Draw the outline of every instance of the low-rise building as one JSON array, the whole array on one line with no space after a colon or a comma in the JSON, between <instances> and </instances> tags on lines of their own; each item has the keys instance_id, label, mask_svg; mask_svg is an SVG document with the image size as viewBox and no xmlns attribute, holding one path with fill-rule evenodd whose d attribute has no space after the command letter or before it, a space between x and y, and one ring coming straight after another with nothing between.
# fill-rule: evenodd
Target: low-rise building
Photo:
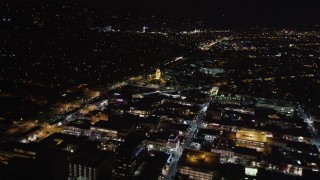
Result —
<instances>
[{"instance_id":1,"label":"low-rise building","mask_svg":"<svg viewBox=\"0 0 320 180\"><path fill-rule=\"evenodd\" d=\"M236 146L238 146L245 147L255 149L260 152L266 151L265 150L266 143L267 141L267 137L265 133L263 132L256 131L252 130L238 130L236 133L236 140L235 138Z\"/></svg>"},{"instance_id":2,"label":"low-rise building","mask_svg":"<svg viewBox=\"0 0 320 180\"><path fill-rule=\"evenodd\" d=\"M70 135L75 135L90 136L91 134L90 128L91 126L91 122L90 120L82 119L78 119L70 122L66 125L64 127L63 133L72 134Z\"/></svg>"}]
</instances>

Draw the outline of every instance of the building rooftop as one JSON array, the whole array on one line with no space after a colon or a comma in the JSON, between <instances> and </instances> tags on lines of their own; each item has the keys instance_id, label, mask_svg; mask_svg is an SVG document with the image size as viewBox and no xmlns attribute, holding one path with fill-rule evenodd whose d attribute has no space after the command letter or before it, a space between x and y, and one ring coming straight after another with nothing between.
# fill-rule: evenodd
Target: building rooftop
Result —
<instances>
[{"instance_id":1,"label":"building rooftop","mask_svg":"<svg viewBox=\"0 0 320 180\"><path fill-rule=\"evenodd\" d=\"M273 179L290 180L302 180L302 178L298 176L295 176L282 173L281 172L271 171L263 169L258 169L257 178L258 179Z\"/></svg>"},{"instance_id":2,"label":"building rooftop","mask_svg":"<svg viewBox=\"0 0 320 180\"><path fill-rule=\"evenodd\" d=\"M244 155L255 156L256 158L259 154L256 149L247 148L245 147L235 146L233 151L235 152L233 153Z\"/></svg>"},{"instance_id":3,"label":"building rooftop","mask_svg":"<svg viewBox=\"0 0 320 180\"><path fill-rule=\"evenodd\" d=\"M82 119L77 119L75 120L70 122L65 126L70 126L75 127L80 129L84 129L89 130L91 126L91 122L90 120Z\"/></svg>"},{"instance_id":4,"label":"building rooftop","mask_svg":"<svg viewBox=\"0 0 320 180\"><path fill-rule=\"evenodd\" d=\"M150 167L158 168L162 169L166 164L172 156L171 154L159 151L151 151L145 160L146 164Z\"/></svg>"},{"instance_id":5,"label":"building rooftop","mask_svg":"<svg viewBox=\"0 0 320 180\"><path fill-rule=\"evenodd\" d=\"M141 125L145 125L149 124L156 125L159 123L160 119L160 118L153 116L149 116L146 118L140 118L138 119L138 123Z\"/></svg>"},{"instance_id":6,"label":"building rooftop","mask_svg":"<svg viewBox=\"0 0 320 180\"><path fill-rule=\"evenodd\" d=\"M164 141L176 141L178 137L178 132L167 131L166 129L166 131L162 131L154 132L149 134L148 140L153 141L163 140Z\"/></svg>"},{"instance_id":7,"label":"building rooftop","mask_svg":"<svg viewBox=\"0 0 320 180\"><path fill-rule=\"evenodd\" d=\"M249 141L266 142L267 138L265 133L261 132L258 132L246 130L238 130L236 134L236 139L248 140Z\"/></svg>"},{"instance_id":8,"label":"building rooftop","mask_svg":"<svg viewBox=\"0 0 320 180\"><path fill-rule=\"evenodd\" d=\"M178 162L178 166L184 166L199 169L203 170L207 170L211 171L217 169L220 159L220 155L216 153L208 152L197 150L186 148L183 152Z\"/></svg>"},{"instance_id":9,"label":"building rooftop","mask_svg":"<svg viewBox=\"0 0 320 180\"><path fill-rule=\"evenodd\" d=\"M99 110L94 110L92 111L91 111L88 113L83 116L85 116L89 117L94 116L102 112Z\"/></svg>"},{"instance_id":10,"label":"building rooftop","mask_svg":"<svg viewBox=\"0 0 320 180\"><path fill-rule=\"evenodd\" d=\"M125 94L141 93L145 93L152 92L154 91L154 89L142 87L130 85L125 85L127 86L124 86L120 88L110 91L109 93Z\"/></svg>"},{"instance_id":11,"label":"building rooftop","mask_svg":"<svg viewBox=\"0 0 320 180\"><path fill-rule=\"evenodd\" d=\"M319 150L318 149L315 145L309 144L302 142L291 141L287 141L287 147L293 149L298 149L296 150L307 152L319 154Z\"/></svg>"},{"instance_id":12,"label":"building rooftop","mask_svg":"<svg viewBox=\"0 0 320 180\"><path fill-rule=\"evenodd\" d=\"M93 125L91 126L95 127L107 129L118 130L116 131L126 130L130 129L135 123L137 123L139 118L137 116L131 115L126 115L122 116L113 116L109 117L109 121L99 121Z\"/></svg>"},{"instance_id":13,"label":"building rooftop","mask_svg":"<svg viewBox=\"0 0 320 180\"><path fill-rule=\"evenodd\" d=\"M162 98L157 95L155 96L150 95L146 97L134 103L133 102L130 108L142 110L147 110L151 109L152 105L157 102L159 102L164 98Z\"/></svg>"},{"instance_id":14,"label":"building rooftop","mask_svg":"<svg viewBox=\"0 0 320 180\"><path fill-rule=\"evenodd\" d=\"M162 174L162 169L157 168L153 167L149 167L146 165L145 165L138 176L135 178L133 179L138 180L138 179L141 180L145 179L152 180L158 180L160 175Z\"/></svg>"},{"instance_id":15,"label":"building rooftop","mask_svg":"<svg viewBox=\"0 0 320 180\"><path fill-rule=\"evenodd\" d=\"M41 141L40 144L54 149L58 149L65 150L68 146L71 147L73 148L71 149L78 149L82 143L83 144L87 139L88 141L88 137L82 136L76 136L65 134L57 133L55 133L46 138Z\"/></svg>"},{"instance_id":16,"label":"building rooftop","mask_svg":"<svg viewBox=\"0 0 320 180\"><path fill-rule=\"evenodd\" d=\"M170 130L179 131L187 131L190 126L191 125L186 124L182 124L174 123L167 126L169 127L166 127Z\"/></svg>"},{"instance_id":17,"label":"building rooftop","mask_svg":"<svg viewBox=\"0 0 320 180\"><path fill-rule=\"evenodd\" d=\"M206 135L219 136L226 135L226 131L213 129L199 129L197 136L198 134L198 136L202 135Z\"/></svg>"},{"instance_id":18,"label":"building rooftop","mask_svg":"<svg viewBox=\"0 0 320 180\"><path fill-rule=\"evenodd\" d=\"M105 160L111 157L112 155L112 153L107 151L97 151L99 150L93 151L85 151L82 150L78 151L70 157L70 162L73 163L87 166L91 167L95 167L96 166Z\"/></svg>"},{"instance_id":19,"label":"building rooftop","mask_svg":"<svg viewBox=\"0 0 320 180\"><path fill-rule=\"evenodd\" d=\"M132 133L131 135L126 138L125 142L118 146L116 150L116 154L119 155L128 157L135 156L139 155L145 148L141 144L141 143L144 139L144 135L140 134L134 134Z\"/></svg>"},{"instance_id":20,"label":"building rooftop","mask_svg":"<svg viewBox=\"0 0 320 180\"><path fill-rule=\"evenodd\" d=\"M219 164L219 168L218 173L220 177L226 179L239 180L243 180L245 175L245 167L243 165L230 163L225 163L227 164ZM229 170L233 169L232 170L232 171Z\"/></svg>"}]
</instances>

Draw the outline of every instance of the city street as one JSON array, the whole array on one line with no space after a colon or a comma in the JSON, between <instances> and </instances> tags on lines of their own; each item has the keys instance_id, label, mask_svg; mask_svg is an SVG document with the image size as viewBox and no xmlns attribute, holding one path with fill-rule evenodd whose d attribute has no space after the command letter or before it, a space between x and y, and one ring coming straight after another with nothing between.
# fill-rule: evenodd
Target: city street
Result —
<instances>
[{"instance_id":1,"label":"city street","mask_svg":"<svg viewBox=\"0 0 320 180\"><path fill-rule=\"evenodd\" d=\"M177 152L174 152L173 164L168 174L165 178L167 180L172 180L177 171L177 163L182 153L185 148L189 147L192 142L194 138L197 133L198 128L201 127L202 122L205 117L208 107L212 99L213 98L209 97L207 102L202 105L200 110L198 114L194 118L191 125L190 131L183 145L180 147L179 148Z\"/></svg>"}]
</instances>

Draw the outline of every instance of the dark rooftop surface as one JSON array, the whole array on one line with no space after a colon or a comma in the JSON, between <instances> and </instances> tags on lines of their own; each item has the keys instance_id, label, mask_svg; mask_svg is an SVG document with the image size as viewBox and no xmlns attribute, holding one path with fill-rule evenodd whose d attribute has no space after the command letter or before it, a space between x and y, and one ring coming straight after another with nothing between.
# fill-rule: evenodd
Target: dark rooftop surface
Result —
<instances>
[{"instance_id":1,"label":"dark rooftop surface","mask_svg":"<svg viewBox=\"0 0 320 180\"><path fill-rule=\"evenodd\" d=\"M318 148L314 145L301 142L291 141L287 141L287 147L289 148L296 149L302 151L308 152L315 153L319 154L319 152Z\"/></svg>"},{"instance_id":2,"label":"dark rooftop surface","mask_svg":"<svg viewBox=\"0 0 320 180\"><path fill-rule=\"evenodd\" d=\"M76 128L89 130L91 126L91 122L90 120L82 119L77 119L75 120L70 122L66 125L69 126L76 127Z\"/></svg>"},{"instance_id":3,"label":"dark rooftop surface","mask_svg":"<svg viewBox=\"0 0 320 180\"><path fill-rule=\"evenodd\" d=\"M85 116L89 117L94 116L100 113L102 111L97 110L93 110L93 111L88 112L90 113L85 114Z\"/></svg>"},{"instance_id":4,"label":"dark rooftop surface","mask_svg":"<svg viewBox=\"0 0 320 180\"><path fill-rule=\"evenodd\" d=\"M139 118L136 116L128 114L126 114L122 116L111 116L109 117L109 121L99 121L93 125L91 126L96 127L115 130L121 131L119 130L125 130L129 129L135 124L137 124Z\"/></svg>"},{"instance_id":5,"label":"dark rooftop surface","mask_svg":"<svg viewBox=\"0 0 320 180\"><path fill-rule=\"evenodd\" d=\"M170 131L166 130L163 130L165 131L161 131L150 133L149 134L148 140L154 141L161 140L167 141L169 140L174 141L178 138L178 134L179 133Z\"/></svg>"},{"instance_id":6,"label":"dark rooftop surface","mask_svg":"<svg viewBox=\"0 0 320 180\"><path fill-rule=\"evenodd\" d=\"M135 109L143 110L147 110L151 109L152 105L157 102L160 102L163 98L162 99L159 95L158 97L152 96L148 96L134 103L132 103L131 107Z\"/></svg>"},{"instance_id":7,"label":"dark rooftop surface","mask_svg":"<svg viewBox=\"0 0 320 180\"><path fill-rule=\"evenodd\" d=\"M171 131L187 131L190 126L191 125L186 124L182 124L175 123L171 124L164 127L168 129Z\"/></svg>"},{"instance_id":8,"label":"dark rooftop surface","mask_svg":"<svg viewBox=\"0 0 320 180\"><path fill-rule=\"evenodd\" d=\"M245 171L245 167L243 165L237 164L228 163L224 164L220 164L218 170L219 177L226 179L238 180L242 180L244 179Z\"/></svg>"},{"instance_id":9,"label":"dark rooftop surface","mask_svg":"<svg viewBox=\"0 0 320 180\"><path fill-rule=\"evenodd\" d=\"M221 130L209 129L199 129L197 136L198 135L205 135L220 136L225 135L226 137L226 131Z\"/></svg>"},{"instance_id":10,"label":"dark rooftop surface","mask_svg":"<svg viewBox=\"0 0 320 180\"><path fill-rule=\"evenodd\" d=\"M82 165L91 167L95 167L96 166L111 156L112 156L112 154L111 152L103 151L85 151L82 150L78 151L73 155L70 158L70 162L73 163Z\"/></svg>"},{"instance_id":11,"label":"dark rooftop surface","mask_svg":"<svg viewBox=\"0 0 320 180\"><path fill-rule=\"evenodd\" d=\"M257 157L259 153L258 153L256 149L247 148L245 147L235 146L234 149L234 153L245 155L253 156Z\"/></svg>"},{"instance_id":12,"label":"dark rooftop surface","mask_svg":"<svg viewBox=\"0 0 320 180\"><path fill-rule=\"evenodd\" d=\"M152 167L144 167L141 172L139 176L133 179L140 180L146 180L144 179L153 180L158 180L160 175L161 175L162 171L163 170L158 168Z\"/></svg>"},{"instance_id":13,"label":"dark rooftop surface","mask_svg":"<svg viewBox=\"0 0 320 180\"><path fill-rule=\"evenodd\" d=\"M147 166L156 168L160 168L160 169L164 167L164 166L167 162L171 156L171 154L159 151L151 151L145 160L145 161L147 165Z\"/></svg>"},{"instance_id":14,"label":"dark rooftop surface","mask_svg":"<svg viewBox=\"0 0 320 180\"><path fill-rule=\"evenodd\" d=\"M151 151L153 152L149 152L148 156L145 157L142 168L141 172L138 177L137 177L133 179L138 179L145 180L143 179L153 180L157 180L159 176L160 176L162 172L162 168L166 165L168 160L171 156L171 154L159 151Z\"/></svg>"},{"instance_id":15,"label":"dark rooftop surface","mask_svg":"<svg viewBox=\"0 0 320 180\"><path fill-rule=\"evenodd\" d=\"M135 156L141 152L144 148L145 147L141 146L141 142L143 141L144 137L144 135L140 134L130 134L126 139L124 143L117 147L116 152L116 153L121 155L123 156L127 156L132 157L130 156Z\"/></svg>"},{"instance_id":16,"label":"dark rooftop surface","mask_svg":"<svg viewBox=\"0 0 320 180\"><path fill-rule=\"evenodd\" d=\"M82 136L75 136L66 134L56 133L55 133L50 136L44 139L40 142L40 144L46 147L48 147L56 149L62 149L66 148L69 145L71 145L75 147L79 147L82 144L87 140L88 140L88 137Z\"/></svg>"},{"instance_id":17,"label":"dark rooftop surface","mask_svg":"<svg viewBox=\"0 0 320 180\"><path fill-rule=\"evenodd\" d=\"M257 178L257 179L261 180L259 179L266 180L275 179L279 180L277 179L286 180L302 180L302 178L298 176L286 175L288 174L281 173L279 172L266 170L262 169L258 169Z\"/></svg>"}]
</instances>

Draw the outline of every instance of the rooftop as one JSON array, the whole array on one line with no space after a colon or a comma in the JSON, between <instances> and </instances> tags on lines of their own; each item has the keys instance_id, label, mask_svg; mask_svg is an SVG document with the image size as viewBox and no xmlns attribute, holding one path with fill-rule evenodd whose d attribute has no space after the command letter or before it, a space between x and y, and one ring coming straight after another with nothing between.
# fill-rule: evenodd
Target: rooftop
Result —
<instances>
[{"instance_id":1,"label":"rooftop","mask_svg":"<svg viewBox=\"0 0 320 180\"><path fill-rule=\"evenodd\" d=\"M86 129L89 130L91 126L91 122L90 120L82 119L77 119L73 121L72 121L67 124L67 126L70 126L82 129Z\"/></svg>"},{"instance_id":2,"label":"rooftop","mask_svg":"<svg viewBox=\"0 0 320 180\"><path fill-rule=\"evenodd\" d=\"M267 138L266 140L266 134L262 132L258 132L246 130L238 130L236 134L236 139L248 140L249 141L266 142Z\"/></svg>"},{"instance_id":3,"label":"rooftop","mask_svg":"<svg viewBox=\"0 0 320 180\"><path fill-rule=\"evenodd\" d=\"M117 131L130 129L134 123L137 123L138 119L138 117L131 115L126 115L122 116L111 116L109 119L109 121L99 121L93 125L91 126L96 127L108 129L117 130Z\"/></svg>"},{"instance_id":4,"label":"rooftop","mask_svg":"<svg viewBox=\"0 0 320 180\"><path fill-rule=\"evenodd\" d=\"M168 140L172 141L176 141L178 137L178 133L177 132L165 131L157 131L159 132L150 133L149 138L148 136L148 140L154 141L161 140L168 141Z\"/></svg>"},{"instance_id":5,"label":"rooftop","mask_svg":"<svg viewBox=\"0 0 320 180\"><path fill-rule=\"evenodd\" d=\"M112 153L105 151L97 151L99 150L93 151L82 151L82 150L77 152L69 158L71 163L79 164L91 167L95 167L96 166L105 160L111 157L109 156L112 156Z\"/></svg>"},{"instance_id":6,"label":"rooftop","mask_svg":"<svg viewBox=\"0 0 320 180\"><path fill-rule=\"evenodd\" d=\"M213 170L217 169L220 159L220 155L215 153L197 150L186 148L183 152L178 162L178 166L184 166L198 169L205 170L213 171Z\"/></svg>"},{"instance_id":7,"label":"rooftop","mask_svg":"<svg viewBox=\"0 0 320 180\"><path fill-rule=\"evenodd\" d=\"M235 146L234 149L234 153L243 155L256 156L254 157L258 156L258 153L256 149L247 148L245 147Z\"/></svg>"},{"instance_id":8,"label":"rooftop","mask_svg":"<svg viewBox=\"0 0 320 180\"><path fill-rule=\"evenodd\" d=\"M185 124L181 124L173 123L175 124L170 124L167 128L171 130L182 131L187 131L190 126L191 125Z\"/></svg>"},{"instance_id":9,"label":"rooftop","mask_svg":"<svg viewBox=\"0 0 320 180\"><path fill-rule=\"evenodd\" d=\"M50 136L44 139L40 142L42 145L56 149L64 149L68 146L76 147L76 149L88 139L87 137L81 136L75 136L66 134L56 133L55 133Z\"/></svg>"}]
</instances>

